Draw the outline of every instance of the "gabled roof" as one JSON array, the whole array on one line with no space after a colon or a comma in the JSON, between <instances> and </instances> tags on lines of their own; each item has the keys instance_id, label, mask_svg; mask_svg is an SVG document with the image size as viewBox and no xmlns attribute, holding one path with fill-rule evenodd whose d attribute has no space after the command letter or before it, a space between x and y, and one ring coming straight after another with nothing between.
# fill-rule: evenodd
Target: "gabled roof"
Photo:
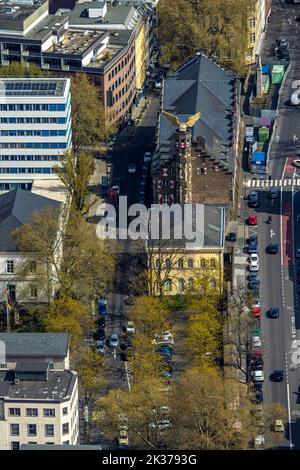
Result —
<instances>
[{"instance_id":1,"label":"gabled roof","mask_svg":"<svg viewBox=\"0 0 300 470\"><path fill-rule=\"evenodd\" d=\"M18 251L15 243L11 235L14 230L25 224L30 224L32 221L32 217L33 213L43 210L50 206L54 209L59 209L61 203L57 201L35 194L25 190L18 189L0 195L0 251Z\"/></svg>"},{"instance_id":2,"label":"gabled roof","mask_svg":"<svg viewBox=\"0 0 300 470\"><path fill-rule=\"evenodd\" d=\"M176 115L183 122L190 116L202 110L203 115L196 123L192 130L192 135L194 142L199 137L204 137L206 145L208 149L213 148L216 143L224 145L229 147L231 142L232 120L232 114L234 110L234 103L233 99L235 83L235 77L227 71L203 54L199 54L192 60L166 79L164 83L162 108ZM159 134L159 138L160 144L172 139L175 129L173 125L168 122L164 115L161 115Z\"/></svg>"}]
</instances>

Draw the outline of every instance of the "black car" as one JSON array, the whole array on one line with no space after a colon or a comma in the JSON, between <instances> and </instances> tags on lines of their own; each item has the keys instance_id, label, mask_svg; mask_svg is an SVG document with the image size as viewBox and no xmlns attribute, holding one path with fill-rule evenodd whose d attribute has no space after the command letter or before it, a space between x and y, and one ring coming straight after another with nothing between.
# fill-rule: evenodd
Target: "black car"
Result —
<instances>
[{"instance_id":1,"label":"black car","mask_svg":"<svg viewBox=\"0 0 300 470\"><path fill-rule=\"evenodd\" d=\"M278 308L273 307L269 309L267 313L267 317L272 318L279 318L279 308Z\"/></svg>"},{"instance_id":2,"label":"black car","mask_svg":"<svg viewBox=\"0 0 300 470\"><path fill-rule=\"evenodd\" d=\"M256 292L258 290L259 286L259 280L250 280L250 282L248 284L249 289Z\"/></svg>"},{"instance_id":3,"label":"black car","mask_svg":"<svg viewBox=\"0 0 300 470\"><path fill-rule=\"evenodd\" d=\"M278 244L269 244L266 248L266 252L269 254L278 254L279 249Z\"/></svg>"},{"instance_id":4,"label":"black car","mask_svg":"<svg viewBox=\"0 0 300 470\"><path fill-rule=\"evenodd\" d=\"M275 371L271 374L270 378L272 381L279 382L283 381L283 375L284 377L283 370L273 370Z\"/></svg>"},{"instance_id":5,"label":"black car","mask_svg":"<svg viewBox=\"0 0 300 470\"><path fill-rule=\"evenodd\" d=\"M288 52L287 48L279 47L278 48L276 52L276 56L277 54L278 59L288 60L290 59L289 50Z\"/></svg>"},{"instance_id":6,"label":"black car","mask_svg":"<svg viewBox=\"0 0 300 470\"><path fill-rule=\"evenodd\" d=\"M97 322L98 328L105 328L106 320L105 316L103 315L99 316L98 315Z\"/></svg>"},{"instance_id":7,"label":"black car","mask_svg":"<svg viewBox=\"0 0 300 470\"><path fill-rule=\"evenodd\" d=\"M258 192L254 191L249 195L248 202L248 207L257 208L259 207L258 194Z\"/></svg>"},{"instance_id":8,"label":"black car","mask_svg":"<svg viewBox=\"0 0 300 470\"><path fill-rule=\"evenodd\" d=\"M269 197L270 199L274 199L278 198L280 193L278 189L276 188L271 188L269 191Z\"/></svg>"},{"instance_id":9,"label":"black car","mask_svg":"<svg viewBox=\"0 0 300 470\"><path fill-rule=\"evenodd\" d=\"M252 282L260 284L258 283L260 283L258 274L256 273L258 272L250 272L249 276L248 277L249 281Z\"/></svg>"},{"instance_id":10,"label":"black car","mask_svg":"<svg viewBox=\"0 0 300 470\"><path fill-rule=\"evenodd\" d=\"M232 242L236 242L237 238L237 237L236 233L230 233L226 236L226 240Z\"/></svg>"},{"instance_id":11,"label":"black car","mask_svg":"<svg viewBox=\"0 0 300 470\"><path fill-rule=\"evenodd\" d=\"M258 242L257 237L256 235L249 237L248 242L248 253L257 253L258 246Z\"/></svg>"},{"instance_id":12,"label":"black car","mask_svg":"<svg viewBox=\"0 0 300 470\"><path fill-rule=\"evenodd\" d=\"M260 383L258 382L254 384L255 390L260 391L262 392L263 390L263 383Z\"/></svg>"},{"instance_id":13,"label":"black car","mask_svg":"<svg viewBox=\"0 0 300 470\"><path fill-rule=\"evenodd\" d=\"M255 361L251 363L251 368L253 371L258 370L263 370L263 362Z\"/></svg>"},{"instance_id":14,"label":"black car","mask_svg":"<svg viewBox=\"0 0 300 470\"><path fill-rule=\"evenodd\" d=\"M96 335L96 339L99 340L104 340L106 336L105 331L105 329L103 328L99 328L97 331Z\"/></svg>"}]
</instances>

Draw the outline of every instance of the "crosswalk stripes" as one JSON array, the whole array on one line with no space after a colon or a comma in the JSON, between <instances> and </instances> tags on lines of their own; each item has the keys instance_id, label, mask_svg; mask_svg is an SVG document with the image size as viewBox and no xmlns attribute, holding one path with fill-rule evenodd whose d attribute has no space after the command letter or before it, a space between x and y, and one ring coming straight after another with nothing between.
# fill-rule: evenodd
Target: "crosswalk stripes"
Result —
<instances>
[{"instance_id":1,"label":"crosswalk stripes","mask_svg":"<svg viewBox=\"0 0 300 470\"><path fill-rule=\"evenodd\" d=\"M300 178L285 178L283 179L274 179L268 180L270 179L265 179L259 180L261 179L248 179L244 184L246 187L251 188L279 187L294 186L300 186Z\"/></svg>"}]
</instances>

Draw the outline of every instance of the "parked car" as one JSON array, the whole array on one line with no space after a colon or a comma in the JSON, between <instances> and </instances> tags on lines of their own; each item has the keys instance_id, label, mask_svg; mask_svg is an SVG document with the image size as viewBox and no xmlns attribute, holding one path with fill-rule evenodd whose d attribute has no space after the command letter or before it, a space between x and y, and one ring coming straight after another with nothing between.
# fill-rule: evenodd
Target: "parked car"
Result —
<instances>
[{"instance_id":1,"label":"parked car","mask_svg":"<svg viewBox=\"0 0 300 470\"><path fill-rule=\"evenodd\" d=\"M271 188L269 191L269 195L270 199L274 199L278 198L280 193L278 189L276 188Z\"/></svg>"},{"instance_id":2,"label":"parked car","mask_svg":"<svg viewBox=\"0 0 300 470\"><path fill-rule=\"evenodd\" d=\"M256 370L258 371L253 371L252 377L254 382L263 382L264 380L264 374L262 370Z\"/></svg>"},{"instance_id":3,"label":"parked car","mask_svg":"<svg viewBox=\"0 0 300 470\"><path fill-rule=\"evenodd\" d=\"M256 215L250 215L247 220L248 220L248 224L251 226L256 226L258 223L258 219Z\"/></svg>"},{"instance_id":4,"label":"parked car","mask_svg":"<svg viewBox=\"0 0 300 470\"><path fill-rule=\"evenodd\" d=\"M292 165L296 167L296 168L300 168L300 160L298 159L296 159L292 161Z\"/></svg>"},{"instance_id":5,"label":"parked car","mask_svg":"<svg viewBox=\"0 0 300 470\"><path fill-rule=\"evenodd\" d=\"M135 174L136 172L136 164L132 164L134 163L128 165L128 173L131 174Z\"/></svg>"},{"instance_id":6,"label":"parked car","mask_svg":"<svg viewBox=\"0 0 300 470\"><path fill-rule=\"evenodd\" d=\"M151 152L145 152L144 157L144 162L151 162L152 158L152 156Z\"/></svg>"},{"instance_id":7,"label":"parked car","mask_svg":"<svg viewBox=\"0 0 300 470\"><path fill-rule=\"evenodd\" d=\"M125 429L120 429L117 441L118 441L118 446L121 447L128 446L129 444L128 431Z\"/></svg>"},{"instance_id":8,"label":"parked car","mask_svg":"<svg viewBox=\"0 0 300 470\"><path fill-rule=\"evenodd\" d=\"M249 264L249 270L252 271L259 271L259 264L258 255L256 253L252 253L251 255L250 253Z\"/></svg>"},{"instance_id":9,"label":"parked car","mask_svg":"<svg viewBox=\"0 0 300 470\"><path fill-rule=\"evenodd\" d=\"M157 351L158 352L162 355L167 356L171 356L173 353L173 348L170 346L165 345L165 346L160 347Z\"/></svg>"},{"instance_id":10,"label":"parked car","mask_svg":"<svg viewBox=\"0 0 300 470\"><path fill-rule=\"evenodd\" d=\"M237 237L236 233L230 232L232 233L230 233L226 236L226 240L231 242L235 242L237 241Z\"/></svg>"},{"instance_id":11,"label":"parked car","mask_svg":"<svg viewBox=\"0 0 300 470\"><path fill-rule=\"evenodd\" d=\"M261 347L261 340L260 336L254 335L252 338L252 343L253 347Z\"/></svg>"},{"instance_id":12,"label":"parked car","mask_svg":"<svg viewBox=\"0 0 300 470\"><path fill-rule=\"evenodd\" d=\"M283 370L279 369L278 370L274 370L270 377L271 380L276 382L280 382L283 381L284 375L284 374Z\"/></svg>"},{"instance_id":13,"label":"parked car","mask_svg":"<svg viewBox=\"0 0 300 470\"><path fill-rule=\"evenodd\" d=\"M116 333L112 333L111 337L110 338L109 345L112 349L116 349L118 347L119 343L119 339L117 334Z\"/></svg>"},{"instance_id":14,"label":"parked car","mask_svg":"<svg viewBox=\"0 0 300 470\"><path fill-rule=\"evenodd\" d=\"M276 47L280 47L287 48L289 47L289 43L287 38L278 38L280 39L276 40Z\"/></svg>"},{"instance_id":15,"label":"parked car","mask_svg":"<svg viewBox=\"0 0 300 470\"><path fill-rule=\"evenodd\" d=\"M281 419L277 419L276 421L275 419L274 430L276 432L284 432L285 428L282 420Z\"/></svg>"},{"instance_id":16,"label":"parked car","mask_svg":"<svg viewBox=\"0 0 300 470\"><path fill-rule=\"evenodd\" d=\"M277 254L279 250L279 248L278 244L269 244L266 248L266 252L269 254Z\"/></svg>"},{"instance_id":17,"label":"parked car","mask_svg":"<svg viewBox=\"0 0 300 470\"><path fill-rule=\"evenodd\" d=\"M256 318L260 318L261 316L261 311L260 307L258 307L254 306L253 308L252 306L252 313L255 319Z\"/></svg>"},{"instance_id":18,"label":"parked car","mask_svg":"<svg viewBox=\"0 0 300 470\"><path fill-rule=\"evenodd\" d=\"M256 404L257 403L263 403L263 391L257 391L255 395Z\"/></svg>"},{"instance_id":19,"label":"parked car","mask_svg":"<svg viewBox=\"0 0 300 470\"><path fill-rule=\"evenodd\" d=\"M271 307L267 312L267 314L266 314L268 318L279 318L279 308Z\"/></svg>"},{"instance_id":20,"label":"parked car","mask_svg":"<svg viewBox=\"0 0 300 470\"><path fill-rule=\"evenodd\" d=\"M248 200L248 206L254 208L258 208L259 206L259 199L258 192L256 191L254 191L249 195Z\"/></svg>"},{"instance_id":21,"label":"parked car","mask_svg":"<svg viewBox=\"0 0 300 470\"><path fill-rule=\"evenodd\" d=\"M291 93L290 104L294 106L298 106L300 103L300 87Z\"/></svg>"},{"instance_id":22,"label":"parked car","mask_svg":"<svg viewBox=\"0 0 300 470\"><path fill-rule=\"evenodd\" d=\"M97 319L97 324L98 328L105 328L106 324L106 317L103 315L99 315Z\"/></svg>"},{"instance_id":23,"label":"parked car","mask_svg":"<svg viewBox=\"0 0 300 470\"><path fill-rule=\"evenodd\" d=\"M104 328L98 328L98 329L96 333L96 339L99 340L105 340L106 337L105 330Z\"/></svg>"},{"instance_id":24,"label":"parked car","mask_svg":"<svg viewBox=\"0 0 300 470\"><path fill-rule=\"evenodd\" d=\"M105 348L105 339L100 339L102 340L97 340L96 343L96 351L101 354L104 354Z\"/></svg>"},{"instance_id":25,"label":"parked car","mask_svg":"<svg viewBox=\"0 0 300 470\"><path fill-rule=\"evenodd\" d=\"M254 235L250 237L249 236L248 243L248 252L249 254L253 253L257 253L258 246L258 242L257 237L258 236Z\"/></svg>"},{"instance_id":26,"label":"parked car","mask_svg":"<svg viewBox=\"0 0 300 470\"><path fill-rule=\"evenodd\" d=\"M128 321L126 326L125 328L125 332L128 334L133 334L137 331L135 329L134 322L132 321Z\"/></svg>"},{"instance_id":27,"label":"parked car","mask_svg":"<svg viewBox=\"0 0 300 470\"><path fill-rule=\"evenodd\" d=\"M259 435L255 437L254 442L254 447L257 448L264 447L265 441L264 435Z\"/></svg>"},{"instance_id":28,"label":"parked car","mask_svg":"<svg viewBox=\"0 0 300 470\"><path fill-rule=\"evenodd\" d=\"M296 258L300 258L300 248L296 248L295 253Z\"/></svg>"},{"instance_id":29,"label":"parked car","mask_svg":"<svg viewBox=\"0 0 300 470\"><path fill-rule=\"evenodd\" d=\"M279 60L289 60L290 58L289 52L286 48L280 47L277 48L276 54Z\"/></svg>"}]
</instances>

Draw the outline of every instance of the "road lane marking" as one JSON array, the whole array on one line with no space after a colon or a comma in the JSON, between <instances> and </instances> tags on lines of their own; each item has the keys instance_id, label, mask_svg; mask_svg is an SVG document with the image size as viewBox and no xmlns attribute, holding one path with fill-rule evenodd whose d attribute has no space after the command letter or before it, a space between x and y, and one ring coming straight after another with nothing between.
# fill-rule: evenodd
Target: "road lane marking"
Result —
<instances>
[{"instance_id":1,"label":"road lane marking","mask_svg":"<svg viewBox=\"0 0 300 470\"><path fill-rule=\"evenodd\" d=\"M287 380L287 396L288 408L289 426L290 450L293 450L292 434L291 417L290 403L289 388L289 384ZM288 381L288 376L287 379Z\"/></svg>"},{"instance_id":2,"label":"road lane marking","mask_svg":"<svg viewBox=\"0 0 300 470\"><path fill-rule=\"evenodd\" d=\"M126 376L127 380L128 388L130 392L131 390L131 386L129 377L128 370L127 361L124 362Z\"/></svg>"}]
</instances>

